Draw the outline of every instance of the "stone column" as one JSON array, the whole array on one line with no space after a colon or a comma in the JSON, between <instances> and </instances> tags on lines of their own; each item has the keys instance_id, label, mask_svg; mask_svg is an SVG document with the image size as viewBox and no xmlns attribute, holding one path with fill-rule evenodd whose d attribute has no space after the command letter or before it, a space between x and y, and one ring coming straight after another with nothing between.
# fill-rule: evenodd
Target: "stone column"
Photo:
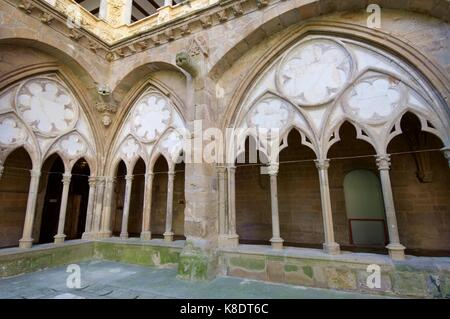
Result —
<instances>
[{"instance_id":1,"label":"stone column","mask_svg":"<svg viewBox=\"0 0 450 319\"><path fill-rule=\"evenodd\" d=\"M272 245L272 248L277 249L282 249L284 240L280 236L279 214L278 205L277 182L277 177L279 166L278 164L271 164L268 168L268 172L270 176L270 188L271 202L272 224L272 237L270 241Z\"/></svg>"},{"instance_id":2,"label":"stone column","mask_svg":"<svg viewBox=\"0 0 450 319\"><path fill-rule=\"evenodd\" d=\"M0 162L0 178L1 180L2 175L4 171L4 167Z\"/></svg>"},{"instance_id":3,"label":"stone column","mask_svg":"<svg viewBox=\"0 0 450 319\"><path fill-rule=\"evenodd\" d=\"M166 222L165 226L164 239L164 240L169 241L173 241L174 234L172 230L173 225L173 196L174 180L175 172L173 171L169 171L168 174L167 196Z\"/></svg>"},{"instance_id":4,"label":"stone column","mask_svg":"<svg viewBox=\"0 0 450 319\"><path fill-rule=\"evenodd\" d=\"M226 186L227 188L226 179L226 166L217 166L219 199L218 202L218 212L219 216L218 220L219 232L219 240L221 244L225 244L228 238L228 230L226 210Z\"/></svg>"},{"instance_id":5,"label":"stone column","mask_svg":"<svg viewBox=\"0 0 450 319\"><path fill-rule=\"evenodd\" d=\"M105 177L97 177L96 189L97 193L96 197L95 206L94 216L92 225L91 233L96 235L97 237L99 234L100 230L101 214L102 216L103 203L105 184Z\"/></svg>"},{"instance_id":6,"label":"stone column","mask_svg":"<svg viewBox=\"0 0 450 319\"><path fill-rule=\"evenodd\" d=\"M164 6L171 6L172 4L172 0L164 0Z\"/></svg>"},{"instance_id":7,"label":"stone column","mask_svg":"<svg viewBox=\"0 0 450 319\"><path fill-rule=\"evenodd\" d=\"M65 239L66 235L64 233L65 222L67 206L68 197L70 185L71 175L70 173L64 173L62 181L63 185L61 202L60 209L58 227L57 233L54 237L54 240L55 244L63 243Z\"/></svg>"},{"instance_id":8,"label":"stone column","mask_svg":"<svg viewBox=\"0 0 450 319\"><path fill-rule=\"evenodd\" d=\"M152 195L152 190L154 173L150 172L145 175L145 184L143 212L142 225L141 239L146 240L150 240L151 238L150 222L151 218Z\"/></svg>"},{"instance_id":9,"label":"stone column","mask_svg":"<svg viewBox=\"0 0 450 319\"><path fill-rule=\"evenodd\" d=\"M328 159L323 159L314 161L318 170L320 186L321 202L323 220L324 230L325 242L323 246L324 251L329 254L339 254L340 250L339 244L335 243L333 224L331 204L329 185L328 175L329 161Z\"/></svg>"},{"instance_id":10,"label":"stone column","mask_svg":"<svg viewBox=\"0 0 450 319\"><path fill-rule=\"evenodd\" d=\"M106 180L105 194L103 204L103 212L101 220L101 228L100 232L99 237L104 238L111 237L112 232L110 228L111 227L110 223L111 219L111 213L113 202L113 194L114 190L115 178L113 177L107 177Z\"/></svg>"},{"instance_id":11,"label":"stone column","mask_svg":"<svg viewBox=\"0 0 450 319\"><path fill-rule=\"evenodd\" d=\"M133 175L126 175L125 179L126 181L125 195L123 212L121 230L120 237L124 239L129 237L128 236L128 225L129 213L131 194L132 187Z\"/></svg>"},{"instance_id":12,"label":"stone column","mask_svg":"<svg viewBox=\"0 0 450 319\"><path fill-rule=\"evenodd\" d=\"M404 252L405 248L404 246L400 244L397 223L395 208L393 198L392 188L390 178L389 172L390 166L390 156L386 154L376 156L376 162L379 170L383 195L387 223L389 236L389 243L386 247L389 251L391 258L395 260L404 260L405 256Z\"/></svg>"},{"instance_id":13,"label":"stone column","mask_svg":"<svg viewBox=\"0 0 450 319\"><path fill-rule=\"evenodd\" d=\"M94 211L95 192L96 186L96 177L90 176L88 180L89 186L88 204L87 207L86 219L85 230L82 236L83 239L88 239L90 233L92 229L92 223Z\"/></svg>"},{"instance_id":14,"label":"stone column","mask_svg":"<svg viewBox=\"0 0 450 319\"><path fill-rule=\"evenodd\" d=\"M445 158L447 159L449 166L450 168L450 147L445 147L440 150L442 151ZM0 173L0 178L1 176L1 171Z\"/></svg>"},{"instance_id":15,"label":"stone column","mask_svg":"<svg viewBox=\"0 0 450 319\"><path fill-rule=\"evenodd\" d=\"M26 213L23 231L23 235L19 242L19 248L31 248L33 242L33 238L31 238L33 227L35 212L37 196L38 195L39 179L41 174L40 170L30 170L31 176L28 196Z\"/></svg>"},{"instance_id":16,"label":"stone column","mask_svg":"<svg viewBox=\"0 0 450 319\"><path fill-rule=\"evenodd\" d=\"M236 166L228 166L228 221L227 219L228 227L228 245L232 247L238 246L239 242L239 237L236 231L236 216L235 193L235 178Z\"/></svg>"}]
</instances>

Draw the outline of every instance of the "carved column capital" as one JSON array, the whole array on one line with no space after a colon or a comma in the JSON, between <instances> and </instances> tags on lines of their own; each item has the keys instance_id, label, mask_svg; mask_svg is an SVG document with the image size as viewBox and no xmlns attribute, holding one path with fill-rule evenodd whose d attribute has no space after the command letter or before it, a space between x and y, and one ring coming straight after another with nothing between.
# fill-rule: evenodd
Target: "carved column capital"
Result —
<instances>
[{"instance_id":1,"label":"carved column capital","mask_svg":"<svg viewBox=\"0 0 450 319\"><path fill-rule=\"evenodd\" d=\"M216 166L218 174L220 175L218 176L224 176L226 172L227 167L222 165L220 166Z\"/></svg>"},{"instance_id":2,"label":"carved column capital","mask_svg":"<svg viewBox=\"0 0 450 319\"><path fill-rule=\"evenodd\" d=\"M448 146L441 149L442 153L443 151L444 156L447 160L449 164L449 168L450 166L450 147Z\"/></svg>"},{"instance_id":3,"label":"carved column capital","mask_svg":"<svg viewBox=\"0 0 450 319\"><path fill-rule=\"evenodd\" d=\"M145 175L145 179L152 179L154 177L154 173L152 172L147 173Z\"/></svg>"},{"instance_id":4,"label":"carved column capital","mask_svg":"<svg viewBox=\"0 0 450 319\"><path fill-rule=\"evenodd\" d=\"M88 179L89 188L90 187L95 187L95 186L97 182L97 177L95 176L90 176Z\"/></svg>"},{"instance_id":5,"label":"carved column capital","mask_svg":"<svg viewBox=\"0 0 450 319\"><path fill-rule=\"evenodd\" d=\"M328 169L330 164L330 160L328 159L319 159L314 161L317 169L322 170L326 170Z\"/></svg>"},{"instance_id":6,"label":"carved column capital","mask_svg":"<svg viewBox=\"0 0 450 319\"><path fill-rule=\"evenodd\" d=\"M30 170L31 179L32 178L39 178L41 175L41 171L36 169L34 169Z\"/></svg>"},{"instance_id":7,"label":"carved column capital","mask_svg":"<svg viewBox=\"0 0 450 319\"><path fill-rule=\"evenodd\" d=\"M390 155L386 154L381 154L383 155L378 155L376 158L376 163L378 167L379 170L389 170L391 162L390 161Z\"/></svg>"},{"instance_id":8,"label":"carved column capital","mask_svg":"<svg viewBox=\"0 0 450 319\"><path fill-rule=\"evenodd\" d=\"M132 181L134 178L134 176L132 175L127 175L126 174L125 179L127 183L132 182Z\"/></svg>"},{"instance_id":9,"label":"carved column capital","mask_svg":"<svg viewBox=\"0 0 450 319\"><path fill-rule=\"evenodd\" d=\"M69 173L61 175L63 176L62 181L63 185L69 185L71 180L71 176L73 176Z\"/></svg>"},{"instance_id":10,"label":"carved column capital","mask_svg":"<svg viewBox=\"0 0 450 319\"><path fill-rule=\"evenodd\" d=\"M267 171L270 176L276 176L278 174L279 168L279 164L277 163L273 163L271 164L267 167Z\"/></svg>"},{"instance_id":11,"label":"carved column capital","mask_svg":"<svg viewBox=\"0 0 450 319\"><path fill-rule=\"evenodd\" d=\"M168 178L170 179L174 179L175 173L175 171L168 171Z\"/></svg>"}]
</instances>

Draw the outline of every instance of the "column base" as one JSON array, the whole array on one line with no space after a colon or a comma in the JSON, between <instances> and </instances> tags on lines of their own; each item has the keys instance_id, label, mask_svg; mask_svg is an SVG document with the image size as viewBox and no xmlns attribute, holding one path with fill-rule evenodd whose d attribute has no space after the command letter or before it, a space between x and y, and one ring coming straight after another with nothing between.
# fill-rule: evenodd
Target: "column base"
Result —
<instances>
[{"instance_id":1,"label":"column base","mask_svg":"<svg viewBox=\"0 0 450 319\"><path fill-rule=\"evenodd\" d=\"M25 239L23 238L19 240L19 247L22 248L27 249L32 247L34 240L31 238L27 238Z\"/></svg>"},{"instance_id":2,"label":"column base","mask_svg":"<svg viewBox=\"0 0 450 319\"><path fill-rule=\"evenodd\" d=\"M284 240L281 238L273 238L269 241L271 242L272 249L275 249L279 250L283 249L283 244Z\"/></svg>"},{"instance_id":3,"label":"column base","mask_svg":"<svg viewBox=\"0 0 450 319\"><path fill-rule=\"evenodd\" d=\"M172 232L166 232L162 235L164 236L164 240L167 241L173 241L174 235L174 233Z\"/></svg>"},{"instance_id":4,"label":"column base","mask_svg":"<svg viewBox=\"0 0 450 319\"><path fill-rule=\"evenodd\" d=\"M112 231L101 231L96 234L98 238L110 238L112 235ZM94 236L95 238L95 233Z\"/></svg>"},{"instance_id":5,"label":"column base","mask_svg":"<svg viewBox=\"0 0 450 319\"><path fill-rule=\"evenodd\" d=\"M323 245L323 249L325 253L332 255L336 255L340 254L340 245L335 242L331 243L324 243Z\"/></svg>"},{"instance_id":6,"label":"column base","mask_svg":"<svg viewBox=\"0 0 450 319\"><path fill-rule=\"evenodd\" d=\"M81 238L85 240L88 240L92 238L92 234L88 232L85 232L83 233Z\"/></svg>"},{"instance_id":7,"label":"column base","mask_svg":"<svg viewBox=\"0 0 450 319\"><path fill-rule=\"evenodd\" d=\"M54 236L54 243L56 244L60 244L64 243L66 235L64 234L58 234Z\"/></svg>"},{"instance_id":8,"label":"column base","mask_svg":"<svg viewBox=\"0 0 450 319\"><path fill-rule=\"evenodd\" d=\"M121 239L128 239L129 238L129 234L127 233L121 233L120 236Z\"/></svg>"},{"instance_id":9,"label":"column base","mask_svg":"<svg viewBox=\"0 0 450 319\"><path fill-rule=\"evenodd\" d=\"M142 233L141 231L140 238L142 240L151 240L151 232L149 231L143 231Z\"/></svg>"},{"instance_id":10,"label":"column base","mask_svg":"<svg viewBox=\"0 0 450 319\"><path fill-rule=\"evenodd\" d=\"M388 249L391 259L396 260L405 260L405 254L404 252L405 248L403 245L399 244L390 244L385 247Z\"/></svg>"},{"instance_id":11,"label":"column base","mask_svg":"<svg viewBox=\"0 0 450 319\"><path fill-rule=\"evenodd\" d=\"M239 244L239 236L236 234L232 235L226 234L221 234L223 235L219 235L219 246L222 247L237 247Z\"/></svg>"}]
</instances>

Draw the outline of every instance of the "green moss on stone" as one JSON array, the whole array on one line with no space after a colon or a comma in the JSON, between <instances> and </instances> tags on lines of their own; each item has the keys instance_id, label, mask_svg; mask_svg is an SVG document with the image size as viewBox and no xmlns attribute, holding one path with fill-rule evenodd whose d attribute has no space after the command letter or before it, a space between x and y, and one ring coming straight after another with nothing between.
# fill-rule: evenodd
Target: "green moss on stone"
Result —
<instances>
[{"instance_id":1,"label":"green moss on stone","mask_svg":"<svg viewBox=\"0 0 450 319\"><path fill-rule=\"evenodd\" d=\"M244 256L241 256L237 257L231 257L230 260L230 264L233 266L243 268L248 270L252 270L261 271L265 270L265 266L266 264L265 259L259 258L255 258Z\"/></svg>"},{"instance_id":2,"label":"green moss on stone","mask_svg":"<svg viewBox=\"0 0 450 319\"><path fill-rule=\"evenodd\" d=\"M306 275L311 278L313 278L314 277L313 270L311 266L303 266L302 268L305 275Z\"/></svg>"},{"instance_id":3,"label":"green moss on stone","mask_svg":"<svg viewBox=\"0 0 450 319\"><path fill-rule=\"evenodd\" d=\"M289 264L286 264L284 267L284 271L287 272L294 272L298 271L298 266Z\"/></svg>"}]
</instances>

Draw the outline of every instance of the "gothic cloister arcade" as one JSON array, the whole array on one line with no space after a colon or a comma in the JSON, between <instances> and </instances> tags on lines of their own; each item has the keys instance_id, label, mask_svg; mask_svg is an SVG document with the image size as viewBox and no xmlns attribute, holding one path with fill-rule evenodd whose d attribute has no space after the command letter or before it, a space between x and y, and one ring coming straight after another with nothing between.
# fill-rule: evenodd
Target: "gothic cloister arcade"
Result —
<instances>
[{"instance_id":1,"label":"gothic cloister arcade","mask_svg":"<svg viewBox=\"0 0 450 319\"><path fill-rule=\"evenodd\" d=\"M335 1L221 1L211 1L211 7L188 17L193 19L212 10L211 20L197 20L169 29L170 25L146 25L152 18L110 28L106 20L96 19L99 30L89 30L94 20L76 30L54 31L62 22L44 25L36 20L38 8L13 14L9 3L5 20L10 25L0 39L0 249L25 252L42 247L62 248L80 244L114 243L178 249L176 260L183 278L193 278L190 273L203 269L205 278L226 269L227 274L238 268L237 275L246 275L243 264L232 265L240 255L261 255L268 273L269 256L288 258L311 254L326 260L381 260L390 265L415 256L450 257L450 115L449 102L448 22L441 16L448 3L438 0L436 8L415 10L409 4L387 5L381 30L366 26L367 17L358 0L353 11ZM18 28L10 19L18 13L31 26ZM146 256L159 266L164 256ZM32 30L49 29L48 39ZM216 146L210 159L211 144ZM204 269L195 262L207 264Z\"/></svg>"}]
</instances>

